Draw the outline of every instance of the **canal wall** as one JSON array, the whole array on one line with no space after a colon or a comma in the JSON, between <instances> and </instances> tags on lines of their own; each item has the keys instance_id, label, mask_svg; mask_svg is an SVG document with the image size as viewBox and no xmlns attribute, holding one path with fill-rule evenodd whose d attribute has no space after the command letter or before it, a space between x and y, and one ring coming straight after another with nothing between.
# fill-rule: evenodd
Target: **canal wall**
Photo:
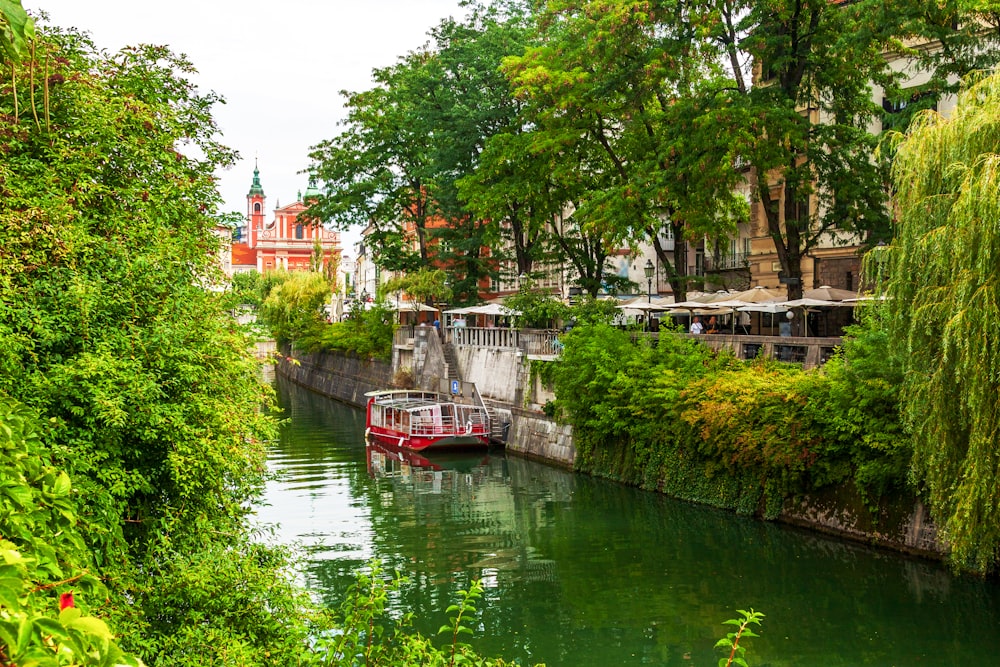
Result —
<instances>
[{"instance_id":1,"label":"canal wall","mask_svg":"<svg viewBox=\"0 0 1000 667\"><path fill-rule=\"evenodd\" d=\"M495 406L502 406L512 417L505 449L510 453L565 468L574 468L576 453L571 426L558 424L540 410L550 395L530 372L530 357L513 349L457 346L456 355L462 378L476 384L484 398ZM847 539L924 557L941 558L948 552L926 507L915 499L901 496L881 502L877 507L870 507L851 484L802 496L786 502L776 517L777 521ZM391 387L395 373L392 364L339 353L302 354L285 352L277 357L277 372L296 383L332 398L359 407L365 407L365 392ZM436 379L443 371L443 362L435 359L441 348L435 336L426 338L427 346L421 345L418 337L414 348L418 380ZM595 476L613 477L610 471ZM674 496L693 501L679 493ZM404 353L402 360L412 358Z\"/></svg>"},{"instance_id":2,"label":"canal wall","mask_svg":"<svg viewBox=\"0 0 1000 667\"><path fill-rule=\"evenodd\" d=\"M330 352L304 354L294 351L285 351L277 357L276 372L295 383L321 394L356 407L365 407L367 400L365 396L366 392L384 389L391 386L393 377L392 365L387 362L362 358L346 353Z\"/></svg>"}]
</instances>

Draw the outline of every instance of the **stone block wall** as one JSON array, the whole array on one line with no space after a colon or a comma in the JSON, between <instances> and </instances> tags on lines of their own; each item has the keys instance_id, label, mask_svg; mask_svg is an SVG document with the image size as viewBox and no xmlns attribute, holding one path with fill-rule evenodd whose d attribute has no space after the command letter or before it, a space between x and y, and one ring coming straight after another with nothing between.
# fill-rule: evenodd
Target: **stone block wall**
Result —
<instances>
[{"instance_id":1,"label":"stone block wall","mask_svg":"<svg viewBox=\"0 0 1000 667\"><path fill-rule=\"evenodd\" d=\"M521 456L572 469L575 459L575 450L571 426L558 424L543 414L514 407L510 409L513 419L506 449Z\"/></svg>"},{"instance_id":2,"label":"stone block wall","mask_svg":"<svg viewBox=\"0 0 1000 667\"><path fill-rule=\"evenodd\" d=\"M321 394L356 407L365 407L367 400L365 396L366 392L385 389L391 386L393 371L391 364L383 361L359 358L353 355L331 352L327 353L305 354L286 351L279 357L277 372L294 382Z\"/></svg>"}]
</instances>

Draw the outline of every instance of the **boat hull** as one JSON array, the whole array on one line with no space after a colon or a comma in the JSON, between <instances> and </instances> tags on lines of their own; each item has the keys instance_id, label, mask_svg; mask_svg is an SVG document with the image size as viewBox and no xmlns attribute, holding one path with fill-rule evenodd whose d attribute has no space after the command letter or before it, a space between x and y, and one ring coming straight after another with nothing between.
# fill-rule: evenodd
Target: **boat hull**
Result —
<instances>
[{"instance_id":1,"label":"boat hull","mask_svg":"<svg viewBox=\"0 0 1000 667\"><path fill-rule=\"evenodd\" d=\"M385 444L408 449L414 451L420 451L428 449L466 449L490 446L487 434L413 436L392 431L374 428L369 428L368 437L373 440Z\"/></svg>"}]
</instances>

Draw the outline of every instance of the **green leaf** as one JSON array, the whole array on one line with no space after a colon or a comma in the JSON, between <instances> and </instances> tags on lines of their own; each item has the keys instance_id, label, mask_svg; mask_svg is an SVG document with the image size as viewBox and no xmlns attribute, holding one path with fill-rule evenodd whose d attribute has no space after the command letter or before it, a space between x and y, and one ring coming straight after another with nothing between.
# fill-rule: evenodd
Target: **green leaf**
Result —
<instances>
[{"instance_id":1,"label":"green leaf","mask_svg":"<svg viewBox=\"0 0 1000 667\"><path fill-rule=\"evenodd\" d=\"M59 620L64 626L69 626L77 620L82 617L82 612L77 607L68 607L60 611Z\"/></svg>"},{"instance_id":2,"label":"green leaf","mask_svg":"<svg viewBox=\"0 0 1000 667\"><path fill-rule=\"evenodd\" d=\"M61 639L67 637L68 633L65 627L56 620L44 617L39 617L34 620L35 626L44 634L50 635Z\"/></svg>"},{"instance_id":3,"label":"green leaf","mask_svg":"<svg viewBox=\"0 0 1000 667\"><path fill-rule=\"evenodd\" d=\"M0 641L6 646L16 646L16 638L15 640L16 628L12 622L0 620Z\"/></svg>"},{"instance_id":4,"label":"green leaf","mask_svg":"<svg viewBox=\"0 0 1000 667\"><path fill-rule=\"evenodd\" d=\"M32 634L32 623L31 619L27 617L22 617L19 623L17 640L16 645L18 654L22 652L28 647Z\"/></svg>"},{"instance_id":5,"label":"green leaf","mask_svg":"<svg viewBox=\"0 0 1000 667\"><path fill-rule=\"evenodd\" d=\"M58 496L64 496L70 493L71 489L71 481L69 476L65 471L61 471L52 488L52 494Z\"/></svg>"},{"instance_id":6,"label":"green leaf","mask_svg":"<svg viewBox=\"0 0 1000 667\"><path fill-rule=\"evenodd\" d=\"M97 617L81 617L67 624L67 626L98 637L107 640L113 640L114 636L104 621Z\"/></svg>"}]
</instances>

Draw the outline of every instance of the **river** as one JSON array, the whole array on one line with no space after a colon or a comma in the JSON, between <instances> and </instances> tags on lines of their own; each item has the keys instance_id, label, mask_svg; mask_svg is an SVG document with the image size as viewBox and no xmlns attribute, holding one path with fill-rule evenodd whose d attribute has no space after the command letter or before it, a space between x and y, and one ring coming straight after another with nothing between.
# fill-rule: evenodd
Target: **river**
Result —
<instances>
[{"instance_id":1,"label":"river","mask_svg":"<svg viewBox=\"0 0 1000 667\"><path fill-rule=\"evenodd\" d=\"M400 459L399 454L365 448L364 413L278 380L279 397L288 420L268 459L279 478L268 484L258 515L262 522L277 524L276 539L301 545L306 556L302 580L318 599L336 605L358 569L374 557L409 578L394 605L416 612L419 629L430 637L448 620L444 611L474 577L486 585L476 635L470 642L482 654L557 667L636 665L715 666L722 654L713 644L731 628L721 623L752 607L766 616L756 638L745 641L751 666L962 666L996 664L996 641L1000 635L1000 584L953 575L942 566L674 500L624 486L494 452L432 459L428 468Z\"/></svg>"}]
</instances>

